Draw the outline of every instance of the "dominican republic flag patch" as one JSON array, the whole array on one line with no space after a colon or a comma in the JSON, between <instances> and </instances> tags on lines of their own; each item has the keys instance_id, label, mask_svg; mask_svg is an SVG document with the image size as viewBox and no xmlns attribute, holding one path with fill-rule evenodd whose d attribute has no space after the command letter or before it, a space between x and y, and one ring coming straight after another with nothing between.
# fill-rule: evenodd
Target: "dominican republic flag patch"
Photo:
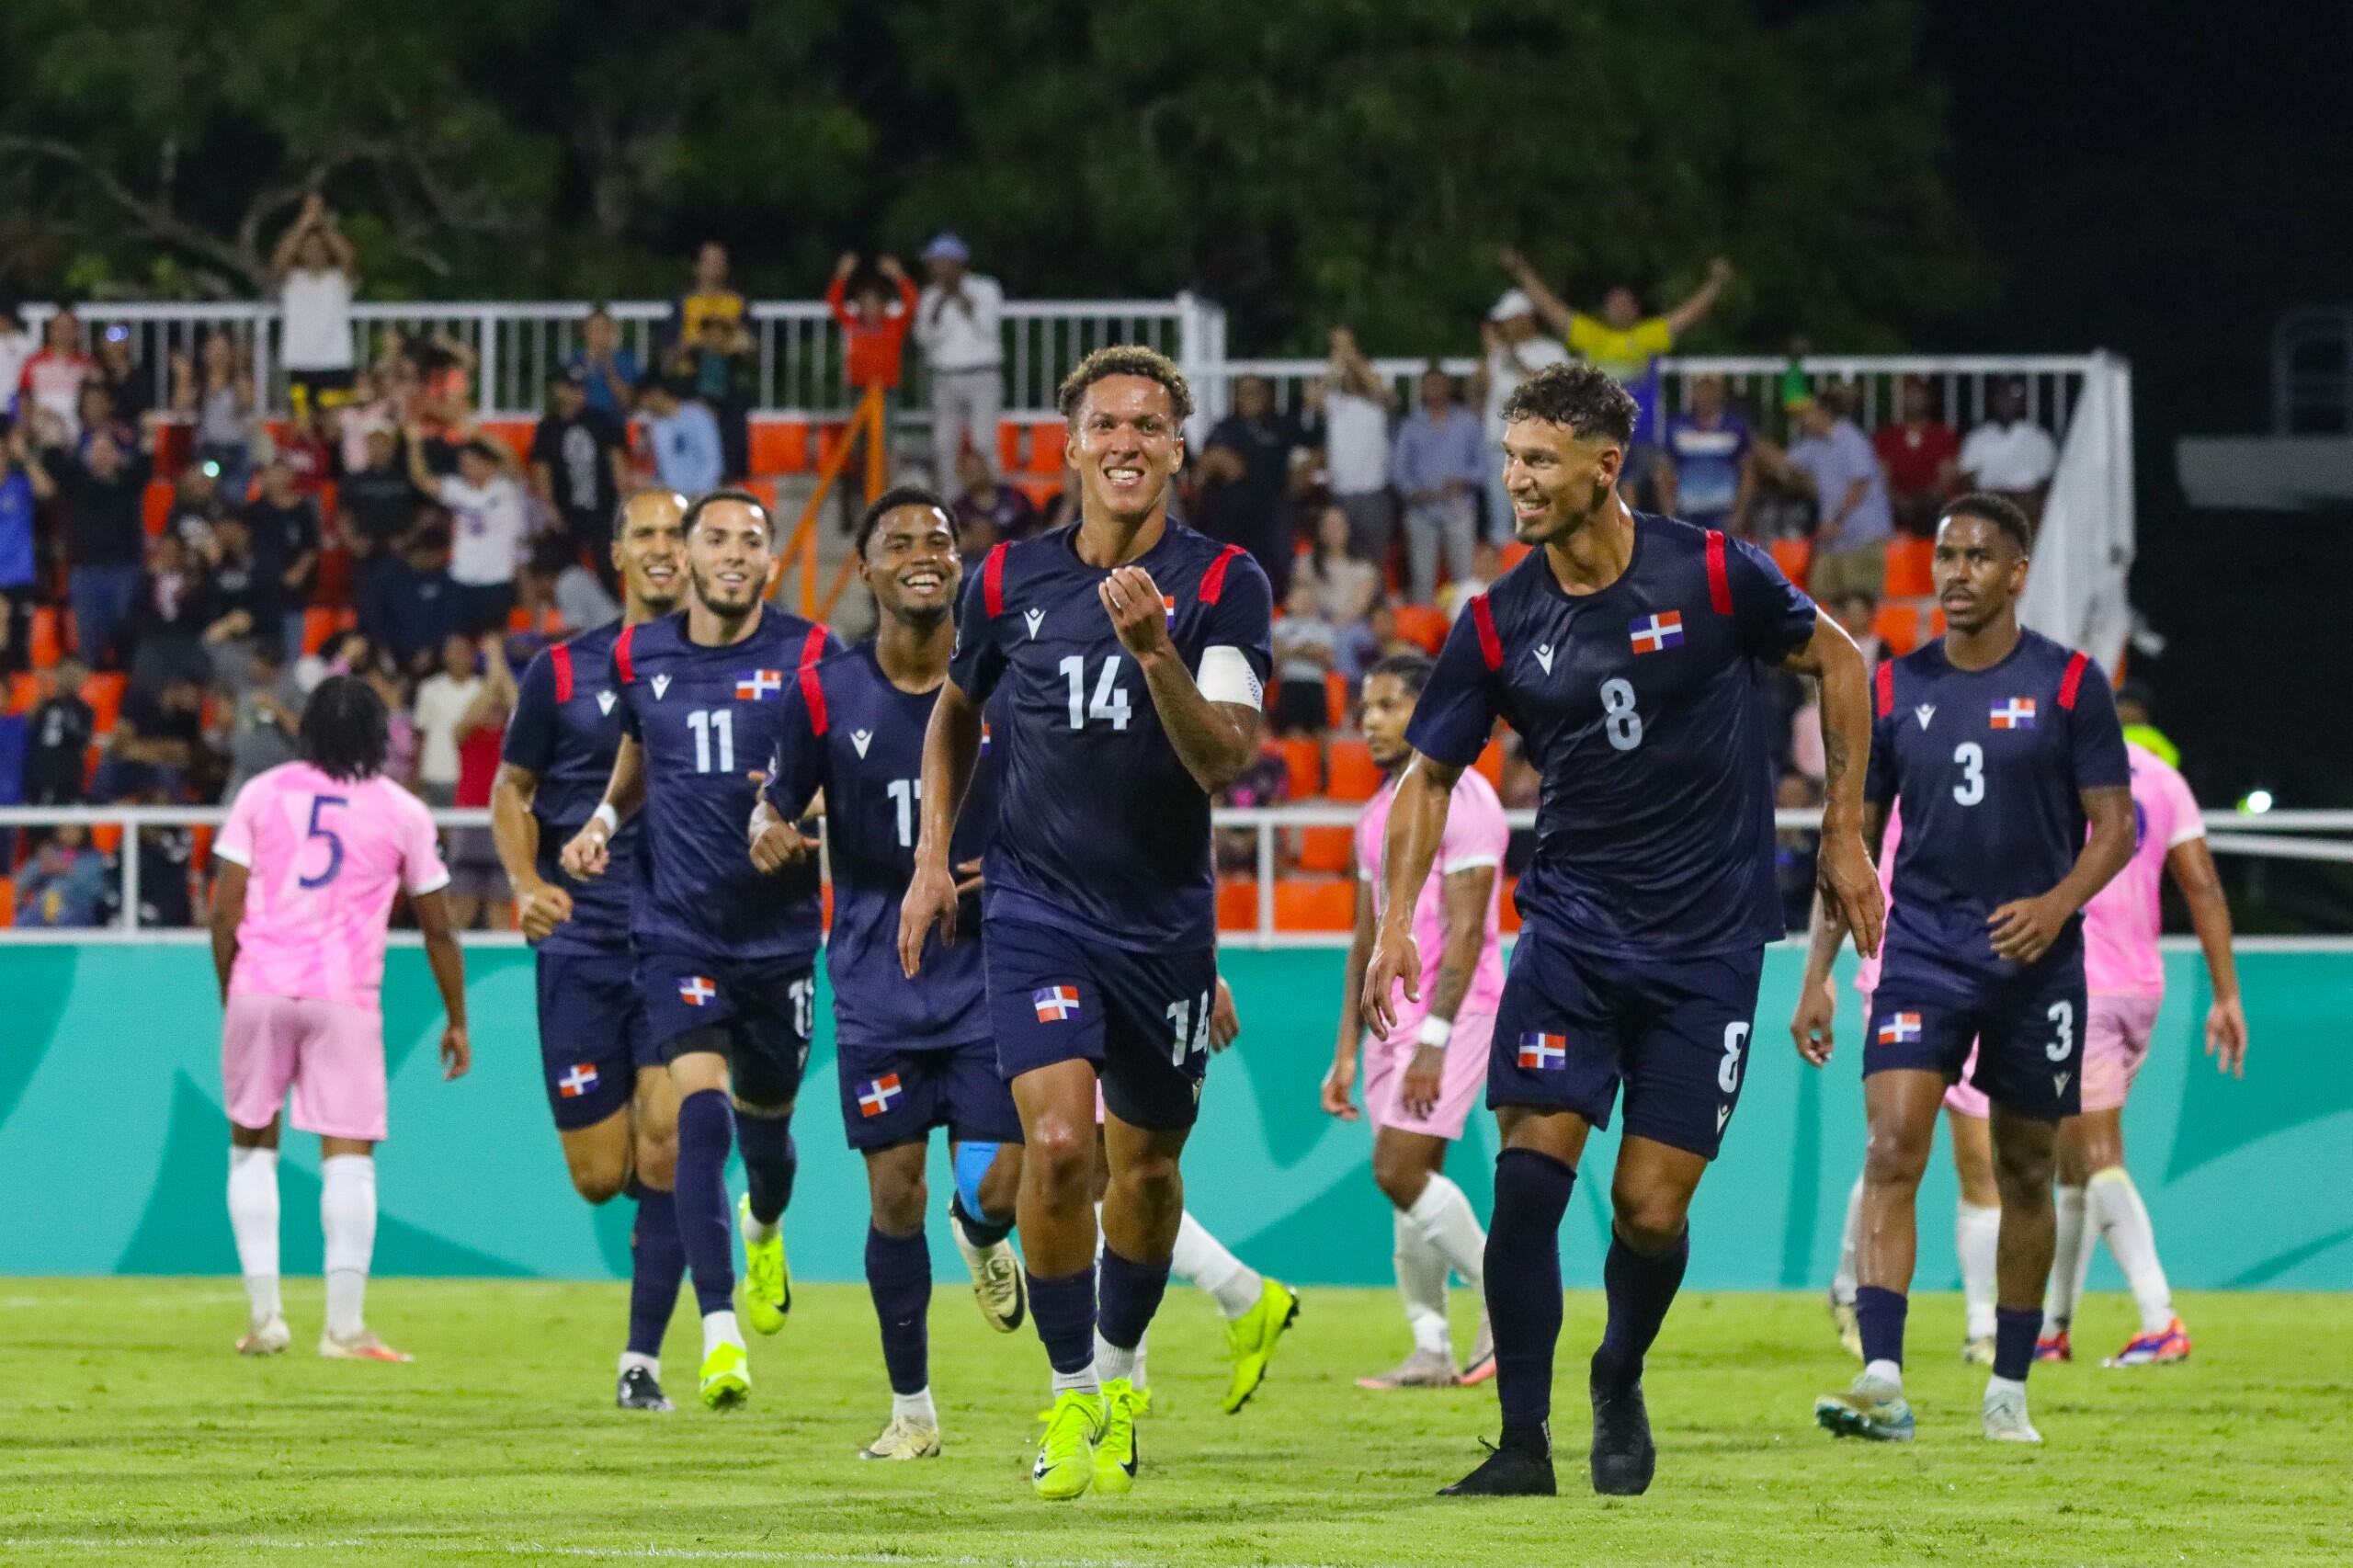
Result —
<instances>
[{"instance_id":1,"label":"dominican republic flag patch","mask_svg":"<svg viewBox=\"0 0 2353 1568\"><path fill-rule=\"evenodd\" d=\"M1890 1016L1882 1021L1877 1032L1877 1042L1883 1044L1907 1043L1917 1040L1922 1033L1922 1016L1915 1012L1905 1012Z\"/></svg>"},{"instance_id":2,"label":"dominican republic flag patch","mask_svg":"<svg viewBox=\"0 0 2353 1568\"><path fill-rule=\"evenodd\" d=\"M902 1096L904 1092L900 1078L896 1074L890 1074L872 1081L862 1087L857 1097L862 1117L870 1118L881 1115L891 1109L894 1100Z\"/></svg>"},{"instance_id":3,"label":"dominican republic flag patch","mask_svg":"<svg viewBox=\"0 0 2353 1568\"><path fill-rule=\"evenodd\" d=\"M1991 727L1997 730L2032 729L2035 725L2037 706L2035 699L2025 698L2012 698L2006 702L1993 707L1990 711Z\"/></svg>"},{"instance_id":4,"label":"dominican republic flag patch","mask_svg":"<svg viewBox=\"0 0 2353 1568\"><path fill-rule=\"evenodd\" d=\"M782 687L782 672L771 669L759 669L741 678L736 683L734 695L737 700L758 701L779 694Z\"/></svg>"},{"instance_id":5,"label":"dominican republic flag patch","mask_svg":"<svg viewBox=\"0 0 2353 1568\"><path fill-rule=\"evenodd\" d=\"M1074 985L1056 985L1034 990L1033 994L1033 1006L1037 1019L1040 1024L1065 1021L1077 1016L1081 1010L1079 994Z\"/></svg>"},{"instance_id":6,"label":"dominican republic flag patch","mask_svg":"<svg viewBox=\"0 0 2353 1568\"><path fill-rule=\"evenodd\" d=\"M574 1064L556 1082L560 1096L565 1098L580 1097L597 1086L599 1076L597 1068L592 1064Z\"/></svg>"},{"instance_id":7,"label":"dominican republic flag patch","mask_svg":"<svg viewBox=\"0 0 2353 1568\"><path fill-rule=\"evenodd\" d=\"M678 987L679 995L687 1005L699 1007L703 1006L716 995L717 990L714 983L706 977L693 976L680 982Z\"/></svg>"},{"instance_id":8,"label":"dominican republic flag patch","mask_svg":"<svg viewBox=\"0 0 2353 1568\"><path fill-rule=\"evenodd\" d=\"M1683 619L1679 611L1667 611L1633 619L1630 624L1630 642L1636 654L1655 653L1681 645L1684 640Z\"/></svg>"},{"instance_id":9,"label":"dominican republic flag patch","mask_svg":"<svg viewBox=\"0 0 2353 1568\"><path fill-rule=\"evenodd\" d=\"M1165 620L1169 625L1173 626L1176 612L1176 601L1173 596L1162 596Z\"/></svg>"},{"instance_id":10,"label":"dominican republic flag patch","mask_svg":"<svg viewBox=\"0 0 2353 1568\"><path fill-rule=\"evenodd\" d=\"M1565 1065L1565 1035L1530 1031L1522 1036L1518 1046L1517 1064L1522 1071L1544 1071L1560 1069Z\"/></svg>"}]
</instances>

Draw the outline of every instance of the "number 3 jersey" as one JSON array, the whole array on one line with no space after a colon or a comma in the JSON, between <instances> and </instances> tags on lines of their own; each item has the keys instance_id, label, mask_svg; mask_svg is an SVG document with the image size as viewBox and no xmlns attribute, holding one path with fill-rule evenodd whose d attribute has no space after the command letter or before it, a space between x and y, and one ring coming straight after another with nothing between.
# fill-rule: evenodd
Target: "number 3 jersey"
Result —
<instances>
[{"instance_id":1,"label":"number 3 jersey","mask_svg":"<svg viewBox=\"0 0 2353 1568\"><path fill-rule=\"evenodd\" d=\"M1414 748L1442 763L1466 766L1476 759L1499 718L1516 729L1541 778L1535 855L1516 892L1524 919L1572 950L1613 959L1683 960L1751 949L1783 934L1773 874L1771 758L1759 665L1778 663L1812 638L1816 608L1753 545L1664 517L1635 513L1633 550L1620 576L1596 593L1572 596L1563 589L1540 549L1506 574L1456 619L1406 733Z\"/></svg>"},{"instance_id":2,"label":"number 3 jersey","mask_svg":"<svg viewBox=\"0 0 2353 1568\"><path fill-rule=\"evenodd\" d=\"M1013 919L1139 951L1210 948L1215 941L1210 799L1178 759L1134 658L1120 641L1097 591L1110 573L1079 560L1075 524L1032 540L996 546L962 592L951 677L972 701L989 706L1001 775L999 824L986 859L985 907L990 919ZM1211 699L1256 707L1270 667L1271 589L1263 569L1238 547L1220 544L1170 517L1161 539L1135 561L1157 585L1176 653Z\"/></svg>"},{"instance_id":3,"label":"number 3 jersey","mask_svg":"<svg viewBox=\"0 0 2353 1568\"><path fill-rule=\"evenodd\" d=\"M2021 975L2022 968L1993 952L1986 917L2002 904L2046 893L2068 874L2085 845L2087 824L2079 795L2087 789L2130 787L2130 766L2109 682L2097 663L2037 632L2026 631L2004 659L1984 670L1961 671L1949 663L1940 639L1879 668L1874 677L1872 744L1864 793L1873 803L1900 805L1904 830L1896 850L1882 974L1962 994ZM2082 921L2078 915L2043 960L2079 961Z\"/></svg>"},{"instance_id":4,"label":"number 3 jersey","mask_svg":"<svg viewBox=\"0 0 2353 1568\"><path fill-rule=\"evenodd\" d=\"M750 636L730 645L703 647L688 639L686 611L625 629L613 643L610 672L623 732L642 747L646 792L631 916L631 940L638 950L748 959L811 960L821 943L821 916L818 870L813 861L775 877L762 876L750 863L748 825L763 778L781 742L786 696L802 665L841 647L826 629L767 605Z\"/></svg>"}]
</instances>

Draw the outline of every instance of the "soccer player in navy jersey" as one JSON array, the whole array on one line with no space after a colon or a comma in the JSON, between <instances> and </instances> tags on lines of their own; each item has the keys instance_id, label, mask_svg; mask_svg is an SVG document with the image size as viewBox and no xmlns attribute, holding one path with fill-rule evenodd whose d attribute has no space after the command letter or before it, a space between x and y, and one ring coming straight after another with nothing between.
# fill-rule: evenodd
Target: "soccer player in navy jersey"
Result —
<instances>
[{"instance_id":1,"label":"soccer player in navy jersey","mask_svg":"<svg viewBox=\"0 0 2353 1568\"><path fill-rule=\"evenodd\" d=\"M2052 1177L2060 1122L2079 1110L2086 1006L2081 909L2129 860L2135 842L2129 762L2109 682L2094 661L2018 624L2015 602L2026 580L2030 527L2021 509L1998 495L1963 494L1940 511L1933 563L1947 629L1943 637L1876 671L1865 835L1876 844L1892 807L1900 806L1904 827L1893 873L1893 906L1861 1054L1870 1133L1858 1251L1857 1317L1867 1366L1848 1392L1816 1401L1816 1420L1836 1435L1908 1440L1915 1426L1901 1383L1902 1344L1916 1243L1915 1201L1941 1100L1977 1040L1973 1084L1987 1096L1999 1203L1995 1360L1982 1404L1983 1431L1995 1440L2040 1442L2025 1401L2055 1244ZM1819 1067L1831 1053L1834 1007L1825 979L1843 929L1839 909L1819 911L1792 1034L1802 1056Z\"/></svg>"},{"instance_id":2,"label":"soccer player in navy jersey","mask_svg":"<svg viewBox=\"0 0 2353 1568\"><path fill-rule=\"evenodd\" d=\"M673 491L651 488L628 496L618 508L611 554L625 597L623 622L584 632L537 654L521 677L492 793L493 837L516 896L520 925L536 955L543 1081L573 1184L585 1199L599 1206L626 1189L636 1199L629 1337L620 1360L617 1402L623 1409L670 1410L659 1382L659 1352L685 1269L671 1190L676 1140L676 1098L650 1040L633 977L630 946L630 887L622 878L574 881L558 863L559 849L587 822L603 794L621 736L617 694L608 680L610 649L622 630L672 612L686 586L682 526L686 499ZM628 866L637 852L638 825L632 823L615 837L608 852Z\"/></svg>"},{"instance_id":3,"label":"soccer player in navy jersey","mask_svg":"<svg viewBox=\"0 0 2353 1568\"><path fill-rule=\"evenodd\" d=\"M821 922L820 890L813 864L779 881L761 875L745 856L745 830L766 767L779 747L784 695L801 666L839 647L828 631L764 602L776 561L774 523L763 502L745 491L721 489L695 500L683 518L690 590L683 612L622 630L611 647L608 676L624 733L600 803L563 851L563 869L582 881L608 871L612 836L642 808L645 817L631 898L631 937L651 1041L666 1064L678 1104L674 1201L705 1331L700 1394L708 1406L724 1409L749 1395L748 1361L732 1305L733 1278L723 1168L739 1139L750 1192L743 1203L746 1314L760 1333L779 1331L791 1301L779 1227L798 1165L789 1123L810 1049Z\"/></svg>"},{"instance_id":4,"label":"soccer player in navy jersey","mask_svg":"<svg viewBox=\"0 0 2353 1568\"><path fill-rule=\"evenodd\" d=\"M983 953L1001 1071L1011 1082L1027 1146L1017 1203L1032 1314L1053 1369L1054 1404L1031 1476L1039 1495L1054 1500L1131 1487L1135 1466L1133 1353L1164 1294L1184 1203L1178 1159L1199 1108L1216 983L1210 801L1256 758L1261 691L1270 663L1271 592L1264 571L1239 547L1222 546L1167 516L1191 393L1175 364L1149 349L1121 346L1089 354L1059 389L1082 501L1077 524L993 550L962 593L955 651L926 736L916 869L904 904L898 944L905 972L919 973L933 931L952 941L960 920L952 842L979 752L985 705L1000 772L998 825L986 855ZM1107 1106L1099 1321L1092 1194L1097 1083Z\"/></svg>"},{"instance_id":5,"label":"soccer player in navy jersey","mask_svg":"<svg viewBox=\"0 0 2353 1568\"><path fill-rule=\"evenodd\" d=\"M1418 999L1423 961L1407 924L1442 840L1452 788L1502 719L1518 731L1542 779L1535 857L1516 894L1524 922L1496 1015L1487 1086L1503 1138L1483 1268L1504 1429L1495 1451L1448 1495L1552 1494L1549 1420L1553 1354L1563 1312L1557 1232L1589 1131L1607 1123L1622 1081L1626 1118L1612 1184L1613 1233L1604 1267L1608 1323L1590 1368L1592 1484L1603 1494L1643 1492L1655 1463L1640 1375L1688 1259L1688 1205L1737 1104L1766 943L1781 934L1773 872L1772 781L1759 672L1771 665L1819 678L1828 791L1819 867L1825 892L1853 918L1861 948L1876 944L1881 899L1859 828L1869 713L1865 665L1853 642L1747 542L1627 507L1617 490L1636 415L1634 400L1597 369L1564 364L1530 377L1506 403L1505 476L1519 539L1538 547L1457 619L1406 732L1415 756L1397 782L1384 843L1385 898L1364 986L1363 1012L1379 1034L1396 1027L1395 987Z\"/></svg>"},{"instance_id":6,"label":"soccer player in navy jersey","mask_svg":"<svg viewBox=\"0 0 2353 1568\"><path fill-rule=\"evenodd\" d=\"M931 709L948 673L961 569L954 522L944 501L928 490L905 486L881 494L863 514L857 539L858 570L880 612L876 637L802 669L785 695L784 742L753 815L754 863L766 874L804 863L818 841L786 830L822 792L835 902L826 958L834 1001L841 1105L848 1142L866 1160L871 1208L864 1258L892 1394L892 1415L861 1458L914 1460L940 1452L938 1418L929 1385L926 1324L932 1269L924 1230L929 1130L948 1128L961 1187L950 1201L951 1230L971 1270L984 1318L1001 1333L1019 1327L1026 1304L1020 1265L1009 1242L1021 1154L1021 1122L997 1062L979 947L972 942L930 951L919 978L904 974L895 950L899 909L914 871L922 753ZM995 824L993 758L984 750L950 853L964 891L979 881L980 857ZM978 923L977 892L964 892L964 917Z\"/></svg>"}]
</instances>

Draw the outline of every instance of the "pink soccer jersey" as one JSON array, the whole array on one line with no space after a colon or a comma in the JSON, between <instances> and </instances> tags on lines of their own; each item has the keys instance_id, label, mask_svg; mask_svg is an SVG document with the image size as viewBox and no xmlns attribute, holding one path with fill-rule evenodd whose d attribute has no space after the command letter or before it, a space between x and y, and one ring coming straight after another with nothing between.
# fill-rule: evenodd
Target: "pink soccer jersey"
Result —
<instances>
[{"instance_id":1,"label":"pink soccer jersey","mask_svg":"<svg viewBox=\"0 0 2353 1568\"><path fill-rule=\"evenodd\" d=\"M2157 944L2161 926L2160 892L2167 855L2178 845L2203 836L2204 829L2197 801L2180 774L2155 754L2136 744L2127 743L2135 819L2135 848L2125 868L2086 904L2085 922L2086 988L2091 994L2161 996L2165 973Z\"/></svg>"},{"instance_id":2,"label":"pink soccer jersey","mask_svg":"<svg viewBox=\"0 0 2353 1568\"><path fill-rule=\"evenodd\" d=\"M247 869L250 880L230 989L233 994L319 999L370 1008L379 1006L390 906L402 885L416 895L444 887L450 879L437 852L433 824L422 801L381 776L356 782L339 782L308 763L295 762L267 770L241 788L214 845L214 854Z\"/></svg>"},{"instance_id":3,"label":"pink soccer jersey","mask_svg":"<svg viewBox=\"0 0 2353 1568\"><path fill-rule=\"evenodd\" d=\"M1484 933L1478 965L1459 1012L1467 1016L1492 1016L1497 1008L1504 981L1499 942L1500 869L1509 836L1503 808L1490 783L1474 769L1464 769L1452 792L1446 828L1433 869L1417 900L1411 927L1421 956L1421 1002L1407 1002L1400 986L1395 994L1398 1023L1390 1039L1409 1038L1427 1015L1444 940L1445 921L1441 880L1444 875L1483 867L1496 868L1499 874L1487 903ZM1393 778L1368 803L1354 831L1358 871L1379 897L1385 831L1395 787Z\"/></svg>"}]
</instances>

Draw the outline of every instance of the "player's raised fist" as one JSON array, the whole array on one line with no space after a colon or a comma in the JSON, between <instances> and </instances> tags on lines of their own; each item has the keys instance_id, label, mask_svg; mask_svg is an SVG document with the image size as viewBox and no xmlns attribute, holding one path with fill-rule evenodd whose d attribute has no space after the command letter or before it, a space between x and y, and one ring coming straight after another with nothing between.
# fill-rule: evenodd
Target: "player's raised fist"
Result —
<instances>
[{"instance_id":1,"label":"player's raised fist","mask_svg":"<svg viewBox=\"0 0 2353 1568\"><path fill-rule=\"evenodd\" d=\"M560 863L567 874L577 880L588 880L602 875L608 868L609 832L601 821L591 818L565 846L560 857Z\"/></svg>"},{"instance_id":2,"label":"player's raised fist","mask_svg":"<svg viewBox=\"0 0 2353 1568\"><path fill-rule=\"evenodd\" d=\"M756 804L749 826L749 854L754 867L764 875L773 875L803 861L820 846L818 841L803 834L796 824L783 820L764 798Z\"/></svg>"},{"instance_id":3,"label":"player's raised fist","mask_svg":"<svg viewBox=\"0 0 2353 1568\"><path fill-rule=\"evenodd\" d=\"M518 925L529 940L535 942L544 939L559 926L569 920L573 914L572 901L564 890L551 883L540 882L522 891L517 902Z\"/></svg>"},{"instance_id":4,"label":"player's raised fist","mask_svg":"<svg viewBox=\"0 0 2353 1568\"><path fill-rule=\"evenodd\" d=\"M1417 943L1408 931L1383 921L1367 971L1361 1007L1369 1028L1377 1038L1385 1040L1397 1022L1392 990L1402 983L1406 999L1418 1002L1421 967Z\"/></svg>"},{"instance_id":5,"label":"player's raised fist","mask_svg":"<svg viewBox=\"0 0 2353 1568\"><path fill-rule=\"evenodd\" d=\"M1149 573L1140 566L1129 565L1115 569L1098 587L1098 595L1123 646L1140 659L1169 648L1168 608Z\"/></svg>"}]
</instances>

